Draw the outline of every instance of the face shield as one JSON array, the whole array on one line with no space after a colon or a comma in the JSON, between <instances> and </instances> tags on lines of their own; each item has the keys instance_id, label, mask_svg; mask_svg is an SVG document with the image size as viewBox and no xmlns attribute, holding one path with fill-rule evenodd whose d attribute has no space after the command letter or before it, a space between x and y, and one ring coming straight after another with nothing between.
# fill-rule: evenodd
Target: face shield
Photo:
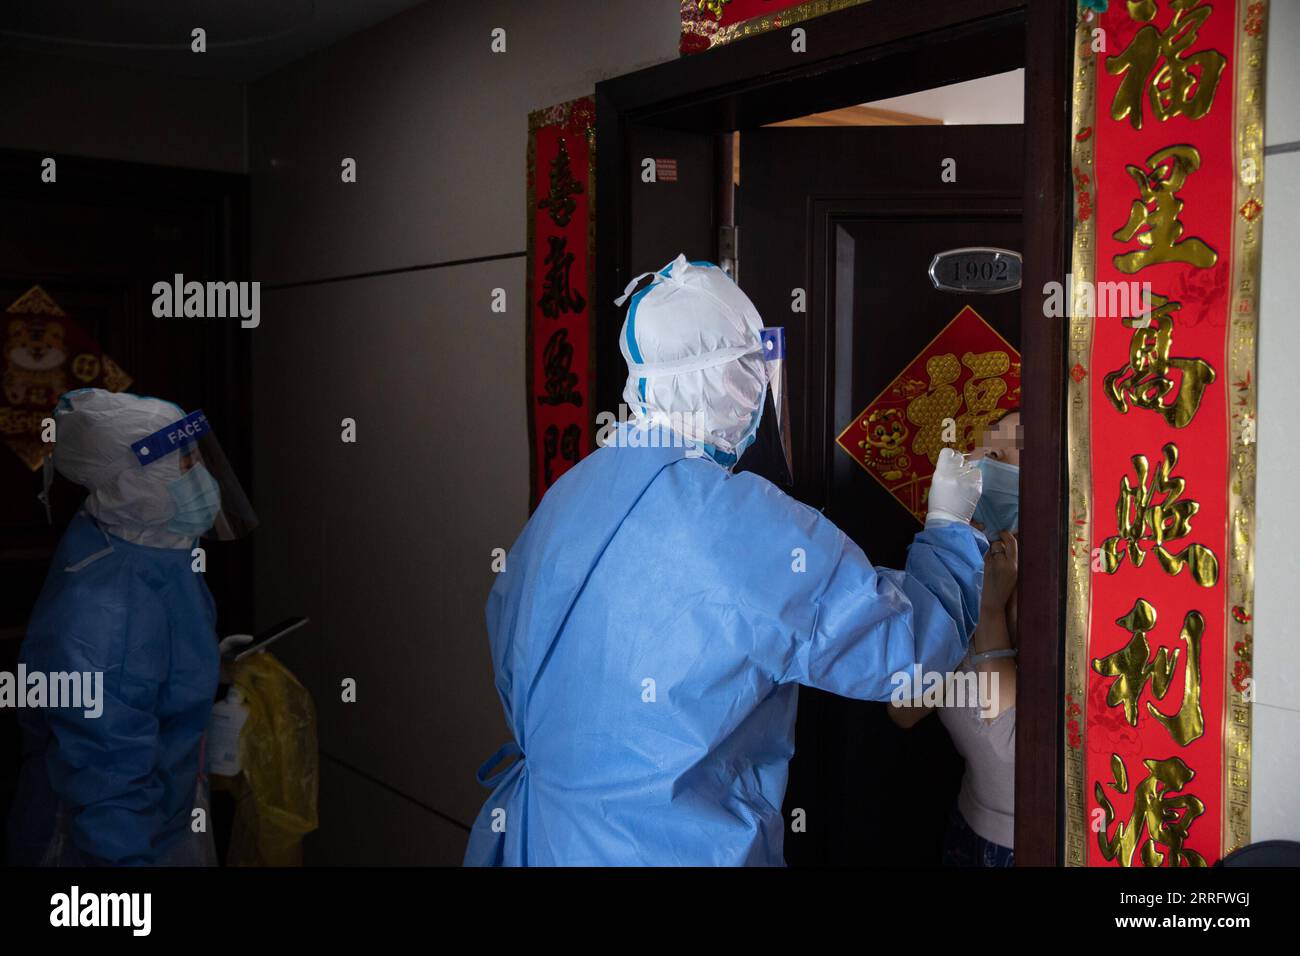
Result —
<instances>
[{"instance_id":1,"label":"face shield","mask_svg":"<svg viewBox=\"0 0 1300 956\"><path fill-rule=\"evenodd\" d=\"M768 366L768 382L776 417L777 433L788 476L793 481L793 463L788 390L786 372L786 347L784 327L770 327L762 329L763 354Z\"/></svg>"},{"instance_id":2,"label":"face shield","mask_svg":"<svg viewBox=\"0 0 1300 956\"><path fill-rule=\"evenodd\" d=\"M165 486L175 511L164 527L175 534L231 540L244 536L257 526L258 520L220 445L204 412L200 410L187 415L147 436L132 443L131 448L136 460L148 478Z\"/></svg>"}]
</instances>

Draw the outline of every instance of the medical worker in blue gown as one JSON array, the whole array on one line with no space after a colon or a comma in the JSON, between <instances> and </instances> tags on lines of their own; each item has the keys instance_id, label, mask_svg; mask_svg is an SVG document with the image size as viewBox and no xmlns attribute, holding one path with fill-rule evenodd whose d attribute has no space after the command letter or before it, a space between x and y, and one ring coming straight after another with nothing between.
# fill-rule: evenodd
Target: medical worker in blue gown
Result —
<instances>
[{"instance_id":1,"label":"medical worker in blue gown","mask_svg":"<svg viewBox=\"0 0 1300 956\"><path fill-rule=\"evenodd\" d=\"M679 257L632 296L620 340L629 371L624 397L636 420L619 426L609 443L572 468L550 489L511 550L489 596L486 615L497 688L513 738L479 770L479 781L493 788L473 827L464 862L475 865L782 865L785 821L781 811L794 738L799 683L858 699L888 700L897 672L950 670L963 656L979 610L985 538L968 524L981 491L978 471L948 449L938 458L925 528L914 538L904 571L874 568L860 548L828 520L757 476L731 470L754 438L768 385L760 338L761 319L745 294L716 266Z\"/></svg>"},{"instance_id":2,"label":"medical worker in blue gown","mask_svg":"<svg viewBox=\"0 0 1300 956\"><path fill-rule=\"evenodd\" d=\"M65 706L18 710L24 734L24 760L8 833L11 865L188 865L214 862L209 827L195 833L193 812L206 798L200 773L201 746L218 680L218 647L213 600L191 553L200 536L234 538L250 530L257 523L201 410L189 415L166 401L85 388L63 396L55 410L54 467L67 478L86 487L89 494L59 544L19 653L27 672L102 674L102 712L94 717L83 707Z\"/></svg>"}]
</instances>

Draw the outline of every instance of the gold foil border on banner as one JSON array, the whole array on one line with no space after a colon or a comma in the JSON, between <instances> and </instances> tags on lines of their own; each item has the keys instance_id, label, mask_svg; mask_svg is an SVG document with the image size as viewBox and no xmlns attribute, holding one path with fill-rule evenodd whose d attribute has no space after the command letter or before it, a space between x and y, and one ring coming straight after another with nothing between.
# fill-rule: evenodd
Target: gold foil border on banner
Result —
<instances>
[{"instance_id":1,"label":"gold foil border on banner","mask_svg":"<svg viewBox=\"0 0 1300 956\"><path fill-rule=\"evenodd\" d=\"M1066 866L1084 866L1087 860L1086 843L1090 833L1087 819L1086 740L1087 718L1087 644L1091 595L1090 589L1092 525L1089 381L1094 320L1092 296L1081 302L1072 292L1091 285L1095 269L1095 138L1096 58L1090 51L1092 25L1080 17L1076 27L1072 95L1072 173L1074 225L1071 264L1074 287L1069 290L1068 346L1067 467L1069 473L1065 642L1064 759L1064 855ZM1088 191L1088 216L1080 217L1081 189ZM1077 745L1071 740L1071 720L1078 725Z\"/></svg>"},{"instance_id":2,"label":"gold foil border on banner","mask_svg":"<svg viewBox=\"0 0 1300 956\"><path fill-rule=\"evenodd\" d=\"M807 1L777 12L760 15L720 28L709 36L710 49L741 39L768 32L773 29L788 27L813 18L865 3L871 0L807 0Z\"/></svg>"},{"instance_id":3,"label":"gold foil border on banner","mask_svg":"<svg viewBox=\"0 0 1300 956\"><path fill-rule=\"evenodd\" d=\"M1257 405L1257 356L1264 171L1264 77L1268 9L1264 0L1240 0L1236 18L1236 82L1234 88L1234 126L1235 146L1232 285L1228 337L1229 394L1227 515L1229 543L1225 647L1223 755L1223 855L1250 843L1250 798L1252 715L1251 698L1234 687L1234 664L1244 656L1253 671L1253 621Z\"/></svg>"}]
</instances>

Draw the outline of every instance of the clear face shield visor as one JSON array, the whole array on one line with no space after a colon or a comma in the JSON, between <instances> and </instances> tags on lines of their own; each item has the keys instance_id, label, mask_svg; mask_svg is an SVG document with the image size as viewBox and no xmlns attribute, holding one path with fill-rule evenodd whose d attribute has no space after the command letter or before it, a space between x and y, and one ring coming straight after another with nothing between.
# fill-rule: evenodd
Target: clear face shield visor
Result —
<instances>
[{"instance_id":1,"label":"clear face shield visor","mask_svg":"<svg viewBox=\"0 0 1300 956\"><path fill-rule=\"evenodd\" d=\"M165 484L176 510L166 527L174 533L227 540L241 538L257 526L258 520L203 411L198 410L132 444L134 456L147 475Z\"/></svg>"},{"instance_id":2,"label":"clear face shield visor","mask_svg":"<svg viewBox=\"0 0 1300 956\"><path fill-rule=\"evenodd\" d=\"M767 363L770 394L776 415L777 433L789 480L793 484L793 463L789 395L787 378L785 327L768 327L761 330L764 358Z\"/></svg>"}]
</instances>

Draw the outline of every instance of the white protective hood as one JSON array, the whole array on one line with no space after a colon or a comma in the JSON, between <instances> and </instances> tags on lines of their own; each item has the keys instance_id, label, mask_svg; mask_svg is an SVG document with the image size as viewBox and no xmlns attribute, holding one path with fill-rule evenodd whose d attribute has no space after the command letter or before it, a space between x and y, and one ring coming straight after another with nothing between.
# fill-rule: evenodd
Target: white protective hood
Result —
<instances>
[{"instance_id":1,"label":"white protective hood","mask_svg":"<svg viewBox=\"0 0 1300 956\"><path fill-rule=\"evenodd\" d=\"M755 434L765 398L768 376L761 336L763 322L749 297L718 267L710 263L690 263L682 254L658 273L651 284L632 296L631 291L649 272L635 278L615 304L632 299L620 336L620 348L630 371L622 398L639 421L671 427L689 438L730 454L742 453Z\"/></svg>"},{"instance_id":2,"label":"white protective hood","mask_svg":"<svg viewBox=\"0 0 1300 956\"><path fill-rule=\"evenodd\" d=\"M195 538L170 531L166 528L177 508L166 486L181 476L177 458L152 465L148 473L138 464L131 445L185 416L180 407L162 400L96 389L82 389L64 395L55 410L56 434L53 464L61 475L89 490L83 508L109 533L133 543L162 548L190 548Z\"/></svg>"}]
</instances>

